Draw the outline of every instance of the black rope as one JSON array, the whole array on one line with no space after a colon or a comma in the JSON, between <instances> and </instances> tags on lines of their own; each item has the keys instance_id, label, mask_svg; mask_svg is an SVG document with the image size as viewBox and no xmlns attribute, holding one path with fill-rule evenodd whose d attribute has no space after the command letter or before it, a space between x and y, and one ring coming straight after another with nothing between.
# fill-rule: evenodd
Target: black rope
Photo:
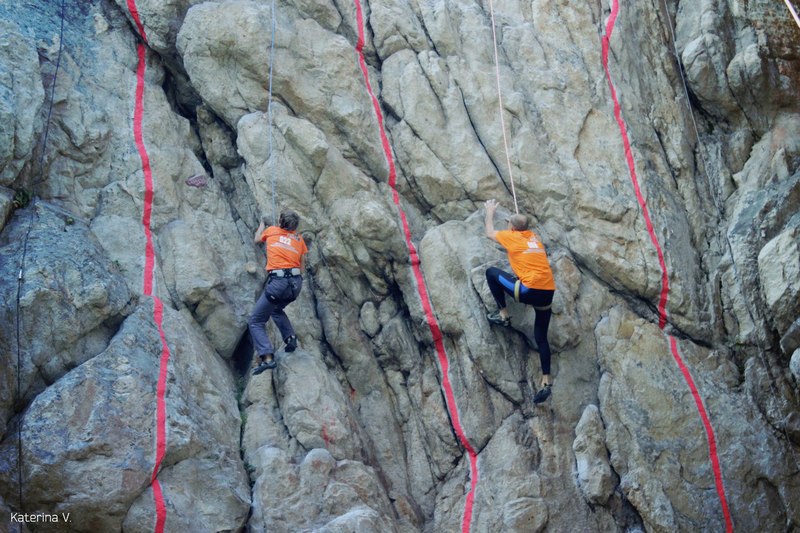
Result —
<instances>
[{"instance_id":1,"label":"black rope","mask_svg":"<svg viewBox=\"0 0 800 533\"><path fill-rule=\"evenodd\" d=\"M16 311L15 315L16 321L17 377L16 408L21 409L22 402L21 357L21 311L20 302L29 237L32 229L34 215L36 211L36 200L34 196L26 231L17 279L18 283L16 299ZM44 173L44 159L51 120L55 91L63 47L64 23L64 6L65 0L61 0L59 19L60 17L59 45L55 71L52 85L49 105L39 162L40 179L34 182L34 186L42 181ZM17 450L18 498L19 510L23 511L23 467L22 444L22 415L21 412L17 424Z\"/></svg>"},{"instance_id":2,"label":"black rope","mask_svg":"<svg viewBox=\"0 0 800 533\"><path fill-rule=\"evenodd\" d=\"M706 149L704 141L702 140L689 94L689 88L684 72L682 62L677 50L676 37L671 16L665 0L663 4L670 32L672 48L684 92L686 105L694 127L697 145L697 153L702 164L702 170L707 182L714 188L714 184L709 175L709 165L703 153ZM744 298L744 307L754 327L753 337L755 341L758 354L768 378L770 389L774 397L779 401L782 396L776 384L765 354L767 350L762 343L762 334L767 335L756 320L758 313L751 308L751 300ZM766 406L763 413L768 425L776 431L780 431L787 443L795 464L796 471L800 472L800 461L789 436L785 424L781 427L777 427L770 420ZM732 242L727 232L723 232L725 242L731 260L733 279L743 286L743 277L740 273L737 263ZM716 189L711 192L713 202L720 220L724 219L725 208L718 195ZM765 338L763 343L770 345L769 339ZM753 221L750 226L755 230L755 222Z\"/></svg>"}]
</instances>

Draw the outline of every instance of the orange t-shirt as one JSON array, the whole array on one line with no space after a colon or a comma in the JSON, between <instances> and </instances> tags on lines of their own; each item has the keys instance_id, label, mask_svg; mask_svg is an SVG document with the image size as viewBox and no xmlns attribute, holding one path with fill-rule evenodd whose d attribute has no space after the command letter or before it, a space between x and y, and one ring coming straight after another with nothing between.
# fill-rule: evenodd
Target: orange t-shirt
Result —
<instances>
[{"instance_id":1,"label":"orange t-shirt","mask_svg":"<svg viewBox=\"0 0 800 533\"><path fill-rule=\"evenodd\" d=\"M556 286L543 244L536 234L529 230L521 231L504 230L496 232L496 239L507 251L510 264L514 273L526 287L533 289L548 290L555 290Z\"/></svg>"},{"instance_id":2,"label":"orange t-shirt","mask_svg":"<svg viewBox=\"0 0 800 533\"><path fill-rule=\"evenodd\" d=\"M266 269L269 271L279 269L300 268L302 257L308 250L303 238L297 234L286 230L276 226L270 226L263 231L261 237L261 241L266 243L267 262Z\"/></svg>"}]
</instances>

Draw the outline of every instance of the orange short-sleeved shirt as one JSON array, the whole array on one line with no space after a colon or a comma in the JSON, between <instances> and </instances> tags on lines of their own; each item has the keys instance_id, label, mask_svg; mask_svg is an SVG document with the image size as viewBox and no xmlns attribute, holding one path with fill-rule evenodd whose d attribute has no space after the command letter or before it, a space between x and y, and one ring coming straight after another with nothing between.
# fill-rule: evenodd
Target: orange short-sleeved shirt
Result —
<instances>
[{"instance_id":1,"label":"orange short-sleeved shirt","mask_svg":"<svg viewBox=\"0 0 800 533\"><path fill-rule=\"evenodd\" d=\"M300 268L302 257L308 250L303 238L299 235L276 226L270 226L263 231L261 237L261 241L266 243L267 262L266 269L268 271L277 269Z\"/></svg>"},{"instance_id":2,"label":"orange short-sleeved shirt","mask_svg":"<svg viewBox=\"0 0 800 533\"><path fill-rule=\"evenodd\" d=\"M507 251L510 264L514 273L526 287L533 289L548 290L555 290L556 287L544 246L538 236L530 230L520 231L506 230L496 232L496 239Z\"/></svg>"}]
</instances>

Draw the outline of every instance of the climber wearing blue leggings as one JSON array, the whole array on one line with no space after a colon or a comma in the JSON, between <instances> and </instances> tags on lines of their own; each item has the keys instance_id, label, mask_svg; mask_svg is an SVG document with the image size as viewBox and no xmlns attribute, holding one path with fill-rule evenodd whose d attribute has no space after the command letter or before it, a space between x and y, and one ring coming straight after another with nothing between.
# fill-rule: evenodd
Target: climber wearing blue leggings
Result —
<instances>
[{"instance_id":1,"label":"climber wearing blue leggings","mask_svg":"<svg viewBox=\"0 0 800 533\"><path fill-rule=\"evenodd\" d=\"M519 214L512 215L508 220L508 229L495 231L493 218L498 204L495 200L488 200L486 204L485 225L486 235L503 246L507 252L513 275L495 267L490 267L486 272L487 283L498 307L497 311L488 314L487 318L492 323L505 326L510 326L510 318L506 304L506 294L512 295L519 302L533 306L535 311L534 336L539 352L542 372L542 387L534 397L534 403L541 403L551 395L551 386L550 367L551 353L547 337L551 313L551 306L555 290L555 283L543 244L537 235L530 230L527 216Z\"/></svg>"}]
</instances>

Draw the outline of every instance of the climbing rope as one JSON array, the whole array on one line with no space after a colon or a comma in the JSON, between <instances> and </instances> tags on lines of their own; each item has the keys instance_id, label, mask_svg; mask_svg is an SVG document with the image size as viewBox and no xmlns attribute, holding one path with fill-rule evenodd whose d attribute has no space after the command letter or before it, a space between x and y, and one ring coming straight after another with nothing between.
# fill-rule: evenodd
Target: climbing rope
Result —
<instances>
[{"instance_id":1,"label":"climbing rope","mask_svg":"<svg viewBox=\"0 0 800 533\"><path fill-rule=\"evenodd\" d=\"M21 361L21 291L24 279L25 262L30 235L36 210L36 199L34 195L25 236L23 243L23 248L18 271L16 301L15 325L16 335L16 350L17 354L16 369L17 376L16 407L20 407L22 402ZM61 0L59 18L60 18L59 45L48 110L39 162L40 179L36 181L34 185L42 181L44 174L44 160L51 121L55 90L57 82L63 48L64 22L64 0ZM20 511L23 511L23 490L22 419L20 415L17 426L17 446L18 502Z\"/></svg>"},{"instance_id":2,"label":"climbing rope","mask_svg":"<svg viewBox=\"0 0 800 533\"><path fill-rule=\"evenodd\" d=\"M504 117L504 109L502 97L501 83L499 67L499 58L493 4L492 0L489 0L491 22L493 41L496 81L498 96L500 121L501 125L503 141L505 153L515 210L515 213L519 213L512 168L510 157Z\"/></svg>"},{"instance_id":3,"label":"climbing rope","mask_svg":"<svg viewBox=\"0 0 800 533\"><path fill-rule=\"evenodd\" d=\"M684 93L686 107L689 112L698 146L697 153L701 160L703 168L702 170L707 182L712 183L709 174L709 166L704 154L704 146L700 134L694 111L689 96L689 87L682 67L682 63L677 49L676 38L672 19L670 15L666 0L663 0L664 11L667 18L667 24L670 31L672 48L678 68ZM769 376L769 383L771 391L776 398L780 396L769 369L771 369L764 355L765 351L760 334L756 331L754 337L761 362ZM730 257L734 278L741 285L742 281L731 240L727 232L723 232ZM790 443L789 448L792 454L796 468L800 463L784 425L781 431L786 441ZM753 324L757 323L755 314L751 308L750 300L746 298L744 306L749 318ZM713 195L714 204L720 218L724 216L724 208L717 195ZM795 17L797 17L796 11L787 0L787 4Z\"/></svg>"},{"instance_id":4,"label":"climbing rope","mask_svg":"<svg viewBox=\"0 0 800 533\"><path fill-rule=\"evenodd\" d=\"M796 10L790 1L791 0L784 0L785 3L795 21L799 28L800 26L800 16L798 16L798 14Z\"/></svg>"},{"instance_id":5,"label":"climbing rope","mask_svg":"<svg viewBox=\"0 0 800 533\"><path fill-rule=\"evenodd\" d=\"M275 0L272 0L271 7L271 38L269 60L269 76L268 89L269 93L268 110L268 118L269 142L268 155L270 163L271 187L273 226L278 224L276 209L275 172L275 163L273 155L273 121L272 117L273 95L273 75L274 53L276 26Z\"/></svg>"},{"instance_id":6,"label":"climbing rope","mask_svg":"<svg viewBox=\"0 0 800 533\"><path fill-rule=\"evenodd\" d=\"M668 275L664 254L652 223L645 199L641 192L630 142L627 131L627 125L623 117L615 86L610 73L608 60L610 48L610 40L619 11L618 0L611 0L611 12L607 20L605 31L602 37L602 62L613 104L614 114L622 138L626 162L635 193L652 243L656 250L662 274L661 296L658 304L659 326L668 338L670 351L692 395L706 434L711 464L724 522L728 533L733 532L733 524L725 493L715 434L705 406L691 373L680 354L675 337L666 333L667 312L666 307L669 294Z\"/></svg>"}]
</instances>

